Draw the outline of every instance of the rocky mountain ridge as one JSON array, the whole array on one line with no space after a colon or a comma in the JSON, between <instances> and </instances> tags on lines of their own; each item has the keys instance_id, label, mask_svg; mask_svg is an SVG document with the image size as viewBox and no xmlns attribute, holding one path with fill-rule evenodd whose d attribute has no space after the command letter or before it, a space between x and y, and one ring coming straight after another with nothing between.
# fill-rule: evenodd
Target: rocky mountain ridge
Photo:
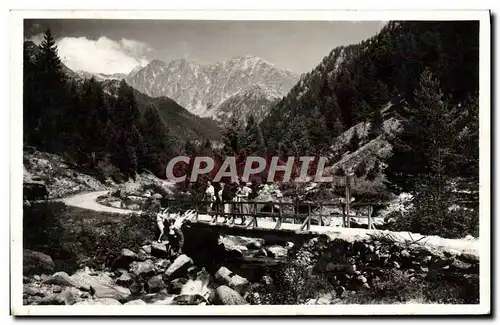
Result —
<instances>
[{"instance_id":1,"label":"rocky mountain ridge","mask_svg":"<svg viewBox=\"0 0 500 325\"><path fill-rule=\"evenodd\" d=\"M298 80L298 75L292 72L280 69L260 58L248 54L212 64L202 65L182 59L172 61L168 63L158 60L154 60L135 74L130 73L126 80L133 87L141 92L153 97L167 96L175 100L193 114L204 117L212 117L216 119L221 119L227 116L227 104L220 109L220 105L232 96L240 92L250 93L252 89L258 90L258 98L265 93L273 94L265 100L270 101L286 94ZM246 110L253 110L252 99L248 104L244 105ZM256 109L259 113L263 107L258 104Z\"/></svg>"}]
</instances>

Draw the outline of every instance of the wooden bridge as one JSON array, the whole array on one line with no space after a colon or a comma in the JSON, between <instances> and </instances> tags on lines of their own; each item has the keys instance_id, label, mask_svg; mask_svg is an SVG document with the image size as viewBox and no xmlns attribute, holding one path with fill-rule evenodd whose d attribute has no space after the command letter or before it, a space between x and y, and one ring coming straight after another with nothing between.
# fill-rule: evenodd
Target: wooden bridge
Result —
<instances>
[{"instance_id":1,"label":"wooden bridge","mask_svg":"<svg viewBox=\"0 0 500 325\"><path fill-rule=\"evenodd\" d=\"M301 233L324 233L336 228L327 225L326 219L332 217L340 217L335 213L324 212L331 208L340 208L343 228L349 228L351 218L368 218L368 229L375 229L372 216L375 203L308 202L265 202L259 201L225 202L216 207L215 202L209 201L180 200L168 199L162 203L173 210L184 211L191 209L196 213L188 221L192 224L202 224L222 228L232 228L241 230L262 231L277 231ZM366 213L350 214L351 207L357 207L359 211L363 210ZM230 206L230 213L224 213L223 204Z\"/></svg>"}]
</instances>

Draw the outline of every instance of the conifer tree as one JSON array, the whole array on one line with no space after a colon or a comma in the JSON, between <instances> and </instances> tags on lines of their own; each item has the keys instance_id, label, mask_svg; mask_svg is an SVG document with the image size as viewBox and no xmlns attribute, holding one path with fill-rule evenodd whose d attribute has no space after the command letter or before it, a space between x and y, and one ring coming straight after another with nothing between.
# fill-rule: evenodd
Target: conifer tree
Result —
<instances>
[{"instance_id":1,"label":"conifer tree","mask_svg":"<svg viewBox=\"0 0 500 325\"><path fill-rule=\"evenodd\" d=\"M38 108L41 116L39 134L43 147L52 151L57 151L59 142L59 132L58 127L64 122L62 117L63 111L63 105L66 98L66 90L65 75L62 69L62 64L58 56L56 43L49 28L47 29L42 42L39 47L39 52L36 58L36 74L37 82L40 87L36 94L38 96L37 100Z\"/></svg>"},{"instance_id":2,"label":"conifer tree","mask_svg":"<svg viewBox=\"0 0 500 325\"><path fill-rule=\"evenodd\" d=\"M222 150L223 154L230 156L234 156L239 154L241 149L242 149L243 131L238 118L233 115L229 120L229 121L225 130L222 135L223 148Z\"/></svg>"}]
</instances>

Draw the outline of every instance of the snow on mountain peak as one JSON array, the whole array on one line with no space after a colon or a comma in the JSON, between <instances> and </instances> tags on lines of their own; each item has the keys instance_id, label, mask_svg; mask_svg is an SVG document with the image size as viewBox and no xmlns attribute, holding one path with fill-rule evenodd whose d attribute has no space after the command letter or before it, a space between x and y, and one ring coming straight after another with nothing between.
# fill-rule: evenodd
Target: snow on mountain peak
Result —
<instances>
[{"instance_id":1,"label":"snow on mountain peak","mask_svg":"<svg viewBox=\"0 0 500 325\"><path fill-rule=\"evenodd\" d=\"M285 95L299 79L299 75L280 69L256 56L244 55L231 58L223 62L203 65L188 61L184 58L174 60L168 63L158 60L154 60L134 75L129 75L127 82L133 87L142 92L154 97L166 96L173 99L192 113L204 117L216 117L219 105L232 96L244 90L246 96L238 95L241 97L250 98L249 92L259 92L259 98L264 97L273 98ZM247 105L247 109L252 109L251 105Z\"/></svg>"}]
</instances>

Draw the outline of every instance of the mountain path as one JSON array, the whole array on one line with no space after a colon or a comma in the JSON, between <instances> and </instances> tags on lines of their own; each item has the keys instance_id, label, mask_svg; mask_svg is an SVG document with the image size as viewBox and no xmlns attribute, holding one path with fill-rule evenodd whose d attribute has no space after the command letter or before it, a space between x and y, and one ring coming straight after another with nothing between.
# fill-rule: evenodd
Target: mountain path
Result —
<instances>
[{"instance_id":1,"label":"mountain path","mask_svg":"<svg viewBox=\"0 0 500 325\"><path fill-rule=\"evenodd\" d=\"M54 201L62 202L70 206L76 207L84 209L102 212L115 213L124 214L137 213L141 213L141 211L130 210L126 209L116 208L103 205L97 202L97 197L108 194L110 192L105 190L106 191L100 191L76 194L68 197L56 199Z\"/></svg>"}]
</instances>

